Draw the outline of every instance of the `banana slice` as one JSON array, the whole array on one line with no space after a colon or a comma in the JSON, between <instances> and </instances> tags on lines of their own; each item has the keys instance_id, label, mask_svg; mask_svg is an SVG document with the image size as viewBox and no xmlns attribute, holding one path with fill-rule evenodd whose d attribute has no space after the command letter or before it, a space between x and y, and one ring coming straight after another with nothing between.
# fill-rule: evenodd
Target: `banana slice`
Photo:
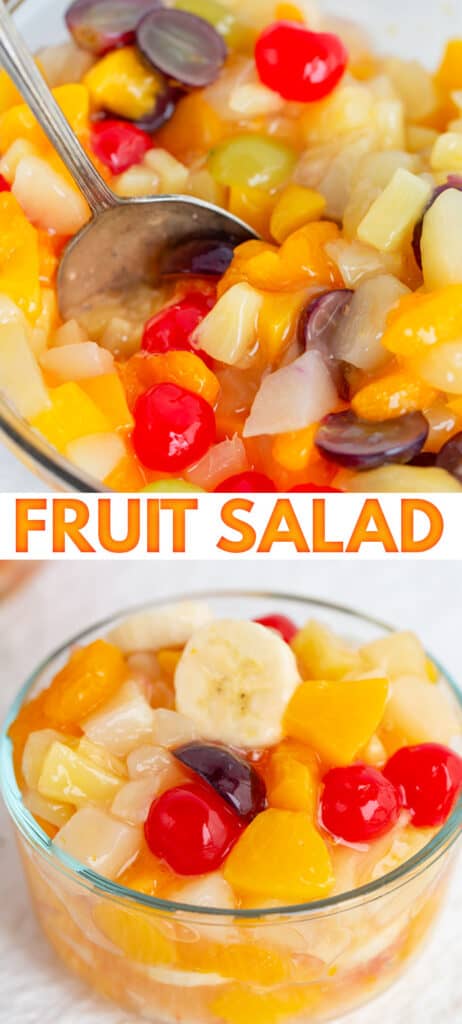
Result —
<instances>
[{"instance_id":1,"label":"banana slice","mask_svg":"<svg viewBox=\"0 0 462 1024\"><path fill-rule=\"evenodd\" d=\"M212 620L212 611L205 603L197 601L185 601L153 608L134 613L109 633L109 639L118 646L127 654L142 650L159 650L165 647L176 647L183 646L196 630Z\"/></svg>"},{"instance_id":2,"label":"banana slice","mask_svg":"<svg viewBox=\"0 0 462 1024\"><path fill-rule=\"evenodd\" d=\"M287 704L300 681L295 658L291 648L273 631L259 624L248 621L218 620L197 631L188 642L177 666L175 680L177 710L194 721L201 736L241 747L261 747L276 743L282 736L282 720Z\"/></svg>"}]
</instances>

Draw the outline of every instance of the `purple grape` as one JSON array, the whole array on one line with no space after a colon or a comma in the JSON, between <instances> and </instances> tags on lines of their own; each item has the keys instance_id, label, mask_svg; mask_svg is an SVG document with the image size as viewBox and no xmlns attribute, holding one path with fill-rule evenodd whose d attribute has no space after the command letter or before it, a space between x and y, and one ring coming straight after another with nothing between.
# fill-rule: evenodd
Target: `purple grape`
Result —
<instances>
[{"instance_id":1,"label":"purple grape","mask_svg":"<svg viewBox=\"0 0 462 1024\"><path fill-rule=\"evenodd\" d=\"M160 6L161 0L75 0L68 9L65 18L69 30L78 46L96 55L101 56L114 49L128 45L135 41L137 26L147 13Z\"/></svg>"},{"instance_id":2,"label":"purple grape","mask_svg":"<svg viewBox=\"0 0 462 1024\"><path fill-rule=\"evenodd\" d=\"M298 324L298 338L305 351L316 350L322 355L328 367L340 397L347 399L349 395L349 390L347 378L348 364L343 360L337 358L335 340L336 332L342 318L348 315L353 291L348 289L339 289L324 293L313 300L307 305L301 314Z\"/></svg>"},{"instance_id":3,"label":"purple grape","mask_svg":"<svg viewBox=\"0 0 462 1024\"><path fill-rule=\"evenodd\" d=\"M452 475L462 484L462 432L459 432L448 440L440 450L436 458L436 466L448 471Z\"/></svg>"},{"instance_id":4,"label":"purple grape","mask_svg":"<svg viewBox=\"0 0 462 1024\"><path fill-rule=\"evenodd\" d=\"M421 412L408 413L396 418L381 422L373 422L360 419L352 411L330 414L319 427L315 440L316 445L325 457L344 466L360 470L366 470L392 463L407 463L416 457L421 450L426 440L429 428L428 423Z\"/></svg>"},{"instance_id":5,"label":"purple grape","mask_svg":"<svg viewBox=\"0 0 462 1024\"><path fill-rule=\"evenodd\" d=\"M172 751L178 760L197 774L215 789L224 800L228 802L243 820L248 823L261 811L266 807L266 789L263 779L247 761L231 752L228 748L214 744L191 742Z\"/></svg>"},{"instance_id":6,"label":"purple grape","mask_svg":"<svg viewBox=\"0 0 462 1024\"><path fill-rule=\"evenodd\" d=\"M183 10L169 9L161 7L146 15L137 27L137 44L144 57L157 69L167 76L189 87L204 87L216 79L227 56L226 46L221 36L210 23L199 17Z\"/></svg>"},{"instance_id":7,"label":"purple grape","mask_svg":"<svg viewBox=\"0 0 462 1024\"><path fill-rule=\"evenodd\" d=\"M416 261L420 269L422 269L422 261L421 244L424 220L426 214L434 204L441 194L452 189L458 191L462 191L462 177L455 175L449 175L446 183L436 188L432 194L425 208L422 216L415 226L412 241L412 245Z\"/></svg>"},{"instance_id":8,"label":"purple grape","mask_svg":"<svg viewBox=\"0 0 462 1024\"><path fill-rule=\"evenodd\" d=\"M167 121L172 117L176 104L183 94L182 90L168 83L164 76L158 71L160 87L155 99L153 111L142 118L133 122L140 128L149 133L154 133Z\"/></svg>"},{"instance_id":9,"label":"purple grape","mask_svg":"<svg viewBox=\"0 0 462 1024\"><path fill-rule=\"evenodd\" d=\"M162 257L159 270L162 277L175 277L183 275L190 275L202 277L221 277L229 267L233 257L235 245L230 241L215 239L192 239L167 250Z\"/></svg>"},{"instance_id":10,"label":"purple grape","mask_svg":"<svg viewBox=\"0 0 462 1024\"><path fill-rule=\"evenodd\" d=\"M411 460L409 464L417 467L424 468L433 468L436 463L436 454L432 452L420 452L416 457Z\"/></svg>"}]
</instances>

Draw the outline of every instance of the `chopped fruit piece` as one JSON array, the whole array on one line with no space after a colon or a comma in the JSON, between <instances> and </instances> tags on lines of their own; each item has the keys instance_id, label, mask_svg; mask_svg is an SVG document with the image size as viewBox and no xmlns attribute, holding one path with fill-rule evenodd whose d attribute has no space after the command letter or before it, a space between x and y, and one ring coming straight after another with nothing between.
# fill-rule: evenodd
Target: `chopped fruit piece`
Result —
<instances>
[{"instance_id":1,"label":"chopped fruit piece","mask_svg":"<svg viewBox=\"0 0 462 1024\"><path fill-rule=\"evenodd\" d=\"M268 802L269 806L292 811L305 811L311 815L315 812L316 796L316 781L310 767L298 760L282 749L276 748L271 757L266 773Z\"/></svg>"},{"instance_id":2,"label":"chopped fruit piece","mask_svg":"<svg viewBox=\"0 0 462 1024\"><path fill-rule=\"evenodd\" d=\"M111 430L130 430L133 426L133 418L128 407L122 383L116 373L109 373L86 379L79 382L82 389L101 411L106 418Z\"/></svg>"},{"instance_id":3,"label":"chopped fruit piece","mask_svg":"<svg viewBox=\"0 0 462 1024\"><path fill-rule=\"evenodd\" d=\"M271 215L270 228L271 234L279 244L283 243L289 235L307 223L320 220L325 210L327 204L323 195L315 190L294 184L286 186L278 199Z\"/></svg>"},{"instance_id":4,"label":"chopped fruit piece","mask_svg":"<svg viewBox=\"0 0 462 1024\"><path fill-rule=\"evenodd\" d=\"M391 679L398 678L408 673L425 678L427 661L425 651L418 637L410 631L399 631L373 641L360 648L360 654L367 667L379 671Z\"/></svg>"},{"instance_id":5,"label":"chopped fruit piece","mask_svg":"<svg viewBox=\"0 0 462 1024\"><path fill-rule=\"evenodd\" d=\"M262 305L263 298L255 289L244 283L240 283L235 285L219 298L216 304L195 330L192 337L193 345L214 359L229 365L241 364L253 348L257 340L257 329L258 315Z\"/></svg>"},{"instance_id":6,"label":"chopped fruit piece","mask_svg":"<svg viewBox=\"0 0 462 1024\"><path fill-rule=\"evenodd\" d=\"M456 711L445 692L441 692L441 688L429 682L425 673L420 676L409 674L401 675L392 682L390 695L385 710L381 726L385 743L388 732L396 733L402 737L402 744L417 744L434 741L448 746L459 731Z\"/></svg>"},{"instance_id":7,"label":"chopped fruit piece","mask_svg":"<svg viewBox=\"0 0 462 1024\"><path fill-rule=\"evenodd\" d=\"M375 201L360 224L357 233L360 240L384 252L396 252L402 247L406 237L411 235L412 230L424 210L432 191L430 184L402 167L395 172L391 181Z\"/></svg>"},{"instance_id":8,"label":"chopped fruit piece","mask_svg":"<svg viewBox=\"0 0 462 1024\"><path fill-rule=\"evenodd\" d=\"M161 964L170 965L174 963L176 959L175 944L162 932L160 924L152 922L150 913L117 906L108 901L99 903L94 910L93 916L96 924L102 933L124 953L126 957L136 962L153 966Z\"/></svg>"},{"instance_id":9,"label":"chopped fruit piece","mask_svg":"<svg viewBox=\"0 0 462 1024\"><path fill-rule=\"evenodd\" d=\"M405 413L425 409L432 405L437 396L436 391L427 384L406 371L397 371L370 383L366 385L357 392L352 400L351 406L356 415L363 419L374 421L381 421L400 416Z\"/></svg>"},{"instance_id":10,"label":"chopped fruit piece","mask_svg":"<svg viewBox=\"0 0 462 1024\"><path fill-rule=\"evenodd\" d=\"M286 980L290 965L277 950L264 948L254 943L244 941L226 944L218 942L208 941L204 942L183 943L179 948L179 964L189 970L220 975L221 977L243 982L248 982L258 987L277 985Z\"/></svg>"},{"instance_id":11,"label":"chopped fruit piece","mask_svg":"<svg viewBox=\"0 0 462 1024\"><path fill-rule=\"evenodd\" d=\"M278 1024L299 1014L306 1008L316 1004L316 993L311 985L309 992L293 986L286 990L282 988L272 993L258 992L253 989L242 986L229 987L213 1001L212 1011L227 1024L246 1024L250 1021L254 1024Z\"/></svg>"},{"instance_id":12,"label":"chopped fruit piece","mask_svg":"<svg viewBox=\"0 0 462 1024\"><path fill-rule=\"evenodd\" d=\"M218 183L225 186L243 188L255 187L270 190L282 184L289 178L295 163L296 155L292 148L276 139L257 134L236 135L218 144L210 153L208 165L212 175Z\"/></svg>"},{"instance_id":13,"label":"chopped fruit piece","mask_svg":"<svg viewBox=\"0 0 462 1024\"><path fill-rule=\"evenodd\" d=\"M60 451L64 453L70 443L82 436L110 432L110 425L105 415L91 399L80 385L74 382L69 382L56 388L50 389L49 396L52 407L30 417L30 423L36 429L52 444Z\"/></svg>"},{"instance_id":14,"label":"chopped fruit piece","mask_svg":"<svg viewBox=\"0 0 462 1024\"><path fill-rule=\"evenodd\" d=\"M37 231L28 221L15 197L8 192L1 192L0 200L0 292L5 294L16 303L32 323L35 322L40 311L39 260L38 237Z\"/></svg>"},{"instance_id":15,"label":"chopped fruit piece","mask_svg":"<svg viewBox=\"0 0 462 1024\"><path fill-rule=\"evenodd\" d=\"M166 861L173 870L182 875L202 874L219 868L239 836L242 826L240 820L224 800L209 787L202 784L193 783L171 789L152 803L145 826L146 840L151 851Z\"/></svg>"},{"instance_id":16,"label":"chopped fruit piece","mask_svg":"<svg viewBox=\"0 0 462 1024\"><path fill-rule=\"evenodd\" d=\"M47 728L38 730L30 733L25 744L22 762L22 774L27 785L32 789L37 789L40 776L45 758L50 748L54 742L59 741L66 743L70 737L68 738L54 729Z\"/></svg>"},{"instance_id":17,"label":"chopped fruit piece","mask_svg":"<svg viewBox=\"0 0 462 1024\"><path fill-rule=\"evenodd\" d=\"M133 439L135 450L141 462L150 469L173 472L180 471L203 456L209 447L214 443L216 435L215 418L212 408L202 397L174 384L159 384L152 387L138 399L134 410L135 424Z\"/></svg>"},{"instance_id":18,"label":"chopped fruit piece","mask_svg":"<svg viewBox=\"0 0 462 1024\"><path fill-rule=\"evenodd\" d=\"M101 744L117 757L124 757L141 744L153 741L153 711L137 684L131 680L119 687L115 695L84 721L82 726L87 737L94 743Z\"/></svg>"},{"instance_id":19,"label":"chopped fruit piece","mask_svg":"<svg viewBox=\"0 0 462 1024\"><path fill-rule=\"evenodd\" d=\"M264 780L249 763L232 752L227 748L219 745L196 742L179 747L174 750L175 757L184 765L196 773L216 791L237 813L244 822L249 822L266 807L266 795Z\"/></svg>"},{"instance_id":20,"label":"chopped fruit piece","mask_svg":"<svg viewBox=\"0 0 462 1024\"><path fill-rule=\"evenodd\" d=\"M327 896L333 884L332 868L327 847L319 833L304 812L296 812L270 808L256 817L241 836L228 857L224 869L224 877L236 891L265 899L276 899L289 902L302 902Z\"/></svg>"},{"instance_id":21,"label":"chopped fruit piece","mask_svg":"<svg viewBox=\"0 0 462 1024\"><path fill-rule=\"evenodd\" d=\"M397 822L401 807L401 803L398 791L392 783L373 767L361 764L356 764L346 767L331 769L323 779L323 790L320 806L320 817L322 824L335 838L351 843L368 842L388 832Z\"/></svg>"},{"instance_id":22,"label":"chopped fruit piece","mask_svg":"<svg viewBox=\"0 0 462 1024\"><path fill-rule=\"evenodd\" d=\"M399 791L404 807L410 811L412 824L417 827L435 827L444 824L452 810L458 795L462 788L462 759L451 750L434 742L411 747L403 747L392 756L385 766L384 774Z\"/></svg>"},{"instance_id":23,"label":"chopped fruit piece","mask_svg":"<svg viewBox=\"0 0 462 1024\"><path fill-rule=\"evenodd\" d=\"M297 658L303 679L324 679L331 680L339 679L347 674L359 669L360 661L357 652L338 636L328 627L318 621L310 620L301 630L297 631L291 642L292 648Z\"/></svg>"},{"instance_id":24,"label":"chopped fruit piece","mask_svg":"<svg viewBox=\"0 0 462 1024\"><path fill-rule=\"evenodd\" d=\"M106 812L96 808L89 807L78 810L56 836L55 842L58 847L81 863L110 879L115 879L133 861L141 846L141 830L112 819Z\"/></svg>"},{"instance_id":25,"label":"chopped fruit piece","mask_svg":"<svg viewBox=\"0 0 462 1024\"><path fill-rule=\"evenodd\" d=\"M285 727L288 734L311 745L328 764L347 765L352 762L360 750L364 748L376 730L383 716L389 691L388 681L384 678L367 678L342 681L335 680L325 681L312 680L301 684L290 701L285 716Z\"/></svg>"},{"instance_id":26,"label":"chopped fruit piece","mask_svg":"<svg viewBox=\"0 0 462 1024\"><path fill-rule=\"evenodd\" d=\"M173 649L165 648L157 651L157 658L162 675L170 682L173 682L176 669L181 656L182 651L179 649Z\"/></svg>"},{"instance_id":27,"label":"chopped fruit piece","mask_svg":"<svg viewBox=\"0 0 462 1024\"><path fill-rule=\"evenodd\" d=\"M0 389L20 414L26 417L46 416L50 405L50 401L37 360L30 346L26 325L19 322L12 322L0 323Z\"/></svg>"},{"instance_id":28,"label":"chopped fruit piece","mask_svg":"<svg viewBox=\"0 0 462 1024\"><path fill-rule=\"evenodd\" d=\"M312 32L306 26L290 21L280 21L272 24L262 32L257 41L255 49L255 58L257 70L261 80L266 86L280 94L286 100L304 103L308 103L322 100L334 90L343 76L348 60L348 53L340 38L333 34Z\"/></svg>"},{"instance_id":29,"label":"chopped fruit piece","mask_svg":"<svg viewBox=\"0 0 462 1024\"><path fill-rule=\"evenodd\" d=\"M87 646L75 651L66 665L56 676L48 689L45 704L45 711L56 721L63 725L79 723L112 697L120 687L126 673L124 658L118 648L104 640L97 640Z\"/></svg>"},{"instance_id":30,"label":"chopped fruit piece","mask_svg":"<svg viewBox=\"0 0 462 1024\"><path fill-rule=\"evenodd\" d=\"M82 757L79 753L60 742L54 741L49 749L44 760L37 787L40 794L48 799L77 806L110 803L123 783L122 779L98 765L94 762Z\"/></svg>"},{"instance_id":31,"label":"chopped fruit piece","mask_svg":"<svg viewBox=\"0 0 462 1024\"><path fill-rule=\"evenodd\" d=\"M10 727L8 733L13 745L14 768L18 782L22 782L22 764L23 754L29 735L35 731L52 729L56 729L58 725L45 711L45 706L47 691L43 691L22 706L18 715ZM68 730L74 735L78 735L81 731L78 726Z\"/></svg>"},{"instance_id":32,"label":"chopped fruit piece","mask_svg":"<svg viewBox=\"0 0 462 1024\"><path fill-rule=\"evenodd\" d=\"M160 75L142 59L135 47L126 47L107 54L85 75L84 82L89 92L93 105L98 109L105 109L120 117L135 121L149 117L155 107L156 99L162 86Z\"/></svg>"},{"instance_id":33,"label":"chopped fruit piece","mask_svg":"<svg viewBox=\"0 0 462 1024\"><path fill-rule=\"evenodd\" d=\"M29 108L24 103L11 108L0 117L0 152L5 153L18 140L30 142L42 153L50 158L50 145L46 136ZM88 129L89 115L89 98L88 91L85 85L76 83L64 85L52 90L55 99L70 123L73 130L79 137L83 137ZM59 168L65 167L59 160Z\"/></svg>"},{"instance_id":34,"label":"chopped fruit piece","mask_svg":"<svg viewBox=\"0 0 462 1024\"><path fill-rule=\"evenodd\" d=\"M270 629L276 630L281 636L289 645L298 632L298 628L291 619L286 616L277 614L274 614L255 619L254 621Z\"/></svg>"},{"instance_id":35,"label":"chopped fruit piece","mask_svg":"<svg viewBox=\"0 0 462 1024\"><path fill-rule=\"evenodd\" d=\"M389 351L398 356L407 357L421 356L428 352L433 345L452 341L460 336L462 329L462 285L454 284L427 294L423 292L404 296L390 314L387 327L382 339L383 346Z\"/></svg>"},{"instance_id":36,"label":"chopped fruit piece","mask_svg":"<svg viewBox=\"0 0 462 1024\"><path fill-rule=\"evenodd\" d=\"M94 153L110 170L113 175L121 174L133 166L142 162L144 156L152 146L152 141L148 134L134 125L121 121L107 119L93 125L91 131L91 145Z\"/></svg>"},{"instance_id":37,"label":"chopped fruit piece","mask_svg":"<svg viewBox=\"0 0 462 1024\"><path fill-rule=\"evenodd\" d=\"M172 350L164 353L149 356L143 360L146 375L149 379L149 385L169 383L177 385L194 394L199 395L213 407L216 402L220 389L219 381L200 356L192 351L178 351ZM134 359L143 358L135 355Z\"/></svg>"},{"instance_id":38,"label":"chopped fruit piece","mask_svg":"<svg viewBox=\"0 0 462 1024\"><path fill-rule=\"evenodd\" d=\"M221 482L215 489L215 493L255 493L259 492L266 493L271 493L276 492L276 487L272 480L264 474L254 471L248 471L229 478Z\"/></svg>"},{"instance_id":39,"label":"chopped fruit piece","mask_svg":"<svg viewBox=\"0 0 462 1024\"><path fill-rule=\"evenodd\" d=\"M168 866L152 855L144 841L136 859L118 878L118 883L122 886L150 896L160 895L164 886L172 884L174 877Z\"/></svg>"}]
</instances>

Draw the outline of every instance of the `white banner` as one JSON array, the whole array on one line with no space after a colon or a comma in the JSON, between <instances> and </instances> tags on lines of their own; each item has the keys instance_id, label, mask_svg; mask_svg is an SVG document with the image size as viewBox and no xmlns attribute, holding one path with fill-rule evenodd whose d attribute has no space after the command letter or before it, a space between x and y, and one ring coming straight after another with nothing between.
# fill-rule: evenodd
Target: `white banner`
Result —
<instances>
[{"instance_id":1,"label":"white banner","mask_svg":"<svg viewBox=\"0 0 462 1024\"><path fill-rule=\"evenodd\" d=\"M280 495L129 495L125 494L25 495L1 494L0 499L0 559L150 558L217 559L264 557L278 559L307 558L417 558L462 559L462 517L460 495L406 495L312 494Z\"/></svg>"}]
</instances>

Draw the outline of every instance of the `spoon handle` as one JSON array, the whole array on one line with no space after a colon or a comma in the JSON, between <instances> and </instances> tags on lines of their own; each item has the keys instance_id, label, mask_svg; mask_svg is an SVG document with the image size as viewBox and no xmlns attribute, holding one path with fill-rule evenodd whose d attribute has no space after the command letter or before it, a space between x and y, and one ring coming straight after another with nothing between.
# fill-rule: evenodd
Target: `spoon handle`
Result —
<instances>
[{"instance_id":1,"label":"spoon handle","mask_svg":"<svg viewBox=\"0 0 462 1024\"><path fill-rule=\"evenodd\" d=\"M92 163L52 94L2 1L0 0L0 62L5 68L50 141L62 159L73 178L88 202L93 214L116 205L117 200Z\"/></svg>"}]
</instances>

